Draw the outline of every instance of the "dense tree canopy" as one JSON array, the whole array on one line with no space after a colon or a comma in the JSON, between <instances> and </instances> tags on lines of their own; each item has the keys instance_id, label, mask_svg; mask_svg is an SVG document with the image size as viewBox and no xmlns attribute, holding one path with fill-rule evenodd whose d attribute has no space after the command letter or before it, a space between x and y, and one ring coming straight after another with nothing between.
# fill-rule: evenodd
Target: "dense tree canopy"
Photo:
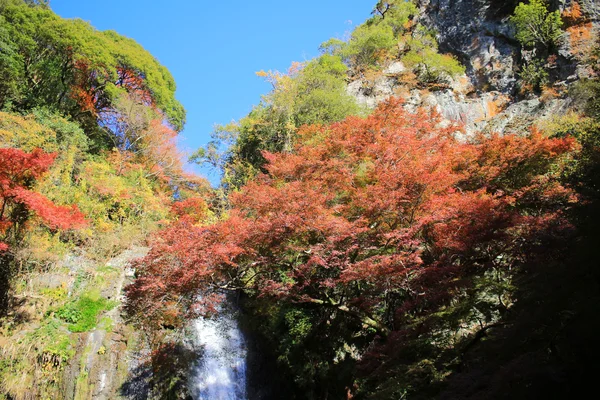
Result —
<instances>
[{"instance_id":1,"label":"dense tree canopy","mask_svg":"<svg viewBox=\"0 0 600 400\"><path fill-rule=\"evenodd\" d=\"M527 257L528 250L520 237L528 237L527 246L535 244L535 237L565 227L560 211L576 200L571 192L556 181L556 165L575 144L569 139L546 139L535 131L530 136L478 137L471 143L462 143L453 137L454 127L439 128L435 116L423 113L408 114L395 99L380 107L374 115L365 119L353 117L329 126L308 126L302 129L294 153L265 153L267 174L260 175L232 198L233 208L225 221L209 226L195 226L186 221L172 226L159 236L151 253L140 265L139 278L127 291L132 305L151 321L161 321L153 311L165 304L178 304L184 299L193 305L197 290L211 291L223 287L251 288L266 296L319 305L345 311L382 333L401 323L401 313L418 313L437 308L457 289L465 275L490 268L511 268ZM369 300L391 294L400 320L382 321L380 305Z\"/></svg>"},{"instance_id":2,"label":"dense tree canopy","mask_svg":"<svg viewBox=\"0 0 600 400\"><path fill-rule=\"evenodd\" d=\"M54 160L56 155L45 153L38 149L29 154L17 149L0 149L0 201L2 205L0 212L0 235L4 236L0 244L0 249L8 250L8 243L17 244L23 232L24 225L32 213L39 217L44 224L53 229L66 229L84 225L83 215L79 212L76 206L70 207L57 206L45 197L32 189L36 179L46 172Z\"/></svg>"},{"instance_id":3,"label":"dense tree canopy","mask_svg":"<svg viewBox=\"0 0 600 400\"><path fill-rule=\"evenodd\" d=\"M591 37L589 17L575 1L561 15L554 4L541 0L501 6L515 30L502 30L502 40L517 50L512 33L526 52L513 60L524 90L510 100L518 100L529 88L545 92L539 107L571 108L569 115L545 115L516 134L509 130L530 112L509 111L507 133L463 134L463 126L393 96L397 95L427 104L442 91L438 107L489 104L477 92L488 90L473 80L472 88L454 89L458 79L469 80L457 57L441 52L433 22L419 14L430 5L404 0L377 1L371 17L343 39L325 41L317 59L293 64L287 72L258 71L273 87L244 119L215 129L213 140L191 157L193 161L214 165L223 175L221 187L213 191L203 179L185 173L176 141L186 113L175 97L175 82L166 68L134 41L111 31L98 31L84 21L60 19L42 0L0 0L0 314L9 309L15 276L26 280L77 254L100 263L98 269L80 265L67 271L69 283L43 291L30 333L10 336L14 348L26 347L24 361L0 351L0 388L10 398L41 395L60 398L58 375L67 360L88 357L84 342L70 333L113 329L98 319L113 304L104 294L121 288L123 272L104 263L133 245L150 245L148 255L134 262L135 278L126 288L125 312L150 340L153 389L171 394L186 389L170 364L182 346L162 342L182 337L168 332L188 325L191 317L214 316L227 292L236 292L246 326L276 361L282 375L293 381L295 398L428 399L454 375L455 382L463 380L462 370L484 363L478 349L471 365L467 360L473 349L510 324L497 338L513 337L513 352L499 374L538 371L538 366L577 363L564 337L591 319L578 314L590 289L573 300L563 293L583 286L577 278L596 288L595 238L581 237L582 227L595 225L600 187L598 47ZM563 50L546 59L561 42L564 22L576 57L568 61ZM77 387L90 383L87 363L82 363ZM570 300L554 299L556 306L544 302L557 291ZM458 382L460 396L467 397L463 382ZM469 75L492 73L483 67ZM536 367L518 365L525 358Z\"/></svg>"},{"instance_id":4,"label":"dense tree canopy","mask_svg":"<svg viewBox=\"0 0 600 400\"><path fill-rule=\"evenodd\" d=\"M3 0L0 4L0 74L2 78L0 85L0 108L19 111L26 111L36 107L48 107L70 115L91 131L98 122L102 125L113 110L120 97L126 94L138 96L141 102L160 111L175 130L181 130L185 121L184 109L174 96L176 87L170 72L137 43L112 31L98 31L82 20L66 20L59 17L46 7L26 4L19 0Z\"/></svg>"}]
</instances>

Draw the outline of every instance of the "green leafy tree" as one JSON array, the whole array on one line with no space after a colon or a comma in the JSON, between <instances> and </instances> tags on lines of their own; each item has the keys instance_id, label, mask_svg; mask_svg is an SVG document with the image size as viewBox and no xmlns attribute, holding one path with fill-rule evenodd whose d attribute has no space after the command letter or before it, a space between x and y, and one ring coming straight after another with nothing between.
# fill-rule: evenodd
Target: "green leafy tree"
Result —
<instances>
[{"instance_id":1,"label":"green leafy tree","mask_svg":"<svg viewBox=\"0 0 600 400\"><path fill-rule=\"evenodd\" d=\"M140 95L150 104L162 113L166 121L178 131L182 129L185 122L185 111L174 95L176 87L172 75L154 57L133 40L122 36L113 31L98 31L88 23L78 19L70 20L62 19L43 4L28 4L20 0L3 0L0 6L0 109L26 112L39 107L47 107L68 115L81 124L88 135L93 138L97 148L110 147L110 141L106 142L106 135L98 124L111 128L101 121L112 109L116 100L125 92Z\"/></svg>"},{"instance_id":2,"label":"green leafy tree","mask_svg":"<svg viewBox=\"0 0 600 400\"><path fill-rule=\"evenodd\" d=\"M348 43L341 52L344 59L349 63L356 66L375 66L384 58L386 54L392 50L397 43L393 30L390 26L385 24L368 23L362 25L355 29Z\"/></svg>"},{"instance_id":3,"label":"green leafy tree","mask_svg":"<svg viewBox=\"0 0 600 400\"><path fill-rule=\"evenodd\" d=\"M520 2L510 19L516 30L516 38L524 47L534 47L540 45L547 49L557 44L562 34L562 22L559 10L550 12L546 3L544 0L532 0L527 4Z\"/></svg>"},{"instance_id":4,"label":"green leafy tree","mask_svg":"<svg viewBox=\"0 0 600 400\"><path fill-rule=\"evenodd\" d=\"M410 27L409 23L412 17L417 11L415 4L411 1L397 0L399 1L381 1L377 3L372 13L373 17L368 20L353 31L348 42L337 39L331 39L321 45L321 50L325 53L341 56L349 66L359 69L376 67L380 65L382 60L391 55L398 42L399 36L407 31Z\"/></svg>"},{"instance_id":5,"label":"green leafy tree","mask_svg":"<svg viewBox=\"0 0 600 400\"><path fill-rule=\"evenodd\" d=\"M406 64L406 66L413 69L421 82L426 84L437 83L443 83L451 78L465 73L465 68L456 58L448 54L441 54L438 49L438 44L433 32L419 25L413 32L404 36L403 40L407 49L401 60Z\"/></svg>"},{"instance_id":6,"label":"green leafy tree","mask_svg":"<svg viewBox=\"0 0 600 400\"><path fill-rule=\"evenodd\" d=\"M547 84L549 80L549 75L544 66L543 63L538 60L533 60L528 63L524 65L521 71L520 75L521 81L525 86L533 88L535 90L539 90Z\"/></svg>"},{"instance_id":7,"label":"green leafy tree","mask_svg":"<svg viewBox=\"0 0 600 400\"><path fill-rule=\"evenodd\" d=\"M393 30L395 35L398 35L407 30L407 24L413 16L417 13L418 9L413 1L399 0L394 1L379 1L374 8L372 12L374 16L371 21L376 20L383 24L390 26Z\"/></svg>"},{"instance_id":8,"label":"green leafy tree","mask_svg":"<svg viewBox=\"0 0 600 400\"><path fill-rule=\"evenodd\" d=\"M276 152L291 152L294 143L297 129L303 125L318 124L327 124L343 120L346 116L360 114L361 110L354 98L345 92L345 81L347 68L340 56L327 53L305 64L294 63L287 74L272 71L266 72L262 71L257 74L264 77L273 85L273 89L248 115L237 122L216 127L211 141L192 155L191 161L198 163L206 163L223 172L223 184L227 189L239 188L259 171L266 161L263 156L263 151Z\"/></svg>"}]
</instances>

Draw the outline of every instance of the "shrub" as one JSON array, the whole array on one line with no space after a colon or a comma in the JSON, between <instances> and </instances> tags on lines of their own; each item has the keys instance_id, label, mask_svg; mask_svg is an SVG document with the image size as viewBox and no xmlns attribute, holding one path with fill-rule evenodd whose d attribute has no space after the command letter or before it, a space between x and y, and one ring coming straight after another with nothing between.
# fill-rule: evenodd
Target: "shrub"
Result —
<instances>
[{"instance_id":1,"label":"shrub","mask_svg":"<svg viewBox=\"0 0 600 400\"><path fill-rule=\"evenodd\" d=\"M451 55L439 53L437 40L435 38L434 32L428 30L420 26L411 34L403 37L407 51L402 58L403 62L416 73L420 81L425 84L438 83L443 83L451 78L465 73L465 69L456 58Z\"/></svg>"},{"instance_id":2,"label":"shrub","mask_svg":"<svg viewBox=\"0 0 600 400\"><path fill-rule=\"evenodd\" d=\"M559 10L550 12L544 0L531 0L529 4L519 3L510 19L516 31L516 39L525 47L534 47L538 45L549 48L556 44L562 35L562 22Z\"/></svg>"},{"instance_id":3,"label":"shrub","mask_svg":"<svg viewBox=\"0 0 600 400\"><path fill-rule=\"evenodd\" d=\"M405 31L410 22L411 17L417 13L418 9L412 1L400 0L394 1L379 1L374 10L373 11L374 16L373 19L378 21L383 24L390 26L393 30L395 35L398 35Z\"/></svg>"},{"instance_id":4,"label":"shrub","mask_svg":"<svg viewBox=\"0 0 600 400\"><path fill-rule=\"evenodd\" d=\"M539 90L548 83L549 75L544 66L543 63L537 60L534 60L524 65L521 71L520 76L524 89L530 88L534 90Z\"/></svg>"},{"instance_id":5,"label":"shrub","mask_svg":"<svg viewBox=\"0 0 600 400\"><path fill-rule=\"evenodd\" d=\"M382 24L364 24L355 29L348 44L342 49L341 56L348 62L355 66L363 67L366 66L375 66L380 62L397 43L393 30L390 26Z\"/></svg>"},{"instance_id":6,"label":"shrub","mask_svg":"<svg viewBox=\"0 0 600 400\"><path fill-rule=\"evenodd\" d=\"M84 294L77 300L67 304L59 309L56 314L61 319L70 324L68 329L73 332L85 332L95 327L97 323L99 314L104 311L112 309L116 304L113 302L94 294Z\"/></svg>"},{"instance_id":7,"label":"shrub","mask_svg":"<svg viewBox=\"0 0 600 400\"><path fill-rule=\"evenodd\" d=\"M600 81L593 79L584 79L579 81L570 88L569 97L573 99L577 107L583 111L589 116L600 120Z\"/></svg>"},{"instance_id":8,"label":"shrub","mask_svg":"<svg viewBox=\"0 0 600 400\"><path fill-rule=\"evenodd\" d=\"M397 0L399 1L379 1L373 12L374 16L366 22L355 29L352 33L348 44L336 39L329 40L321 46L322 50L331 54L339 54L351 66L359 69L378 66L383 59L391 52L398 42L398 37L410 27L410 19L417 11L415 4L411 1Z\"/></svg>"}]
</instances>

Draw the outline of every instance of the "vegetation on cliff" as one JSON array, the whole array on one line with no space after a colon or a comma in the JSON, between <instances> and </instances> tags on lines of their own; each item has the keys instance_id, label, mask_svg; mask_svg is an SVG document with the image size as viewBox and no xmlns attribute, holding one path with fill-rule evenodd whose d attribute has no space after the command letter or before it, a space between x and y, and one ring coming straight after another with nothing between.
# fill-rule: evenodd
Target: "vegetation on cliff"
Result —
<instances>
[{"instance_id":1,"label":"vegetation on cliff","mask_svg":"<svg viewBox=\"0 0 600 400\"><path fill-rule=\"evenodd\" d=\"M588 223L597 216L598 117L596 112L598 43L585 42L573 59L558 58L557 47L564 38L562 25L581 26L585 18L575 2L562 13L539 0L516 6L511 22L524 54L537 46L537 52L521 61L522 93L511 93L513 99L536 96L534 89L568 101L570 113L530 124L526 135L518 133L462 135L460 122L450 125L435 112L407 107L401 99L389 99L373 111L342 106L351 103L342 90L330 90L326 107L316 100L319 87L343 87L342 79L366 82L385 75L384 67L399 61L403 68L393 76L413 88L432 92L452 85L465 70L453 56L440 53L435 32L419 23L416 3L404 1L378 2L371 18L352 33L348 41L333 39L322 45L323 55L303 65L295 64L288 74L260 72L274 87L259 106L238 123L217 129L214 142L197 153L193 160L209 162L223 170L225 200L219 203L219 219L211 223L181 219L157 235L149 255L138 263L139 278L127 288L128 310L142 326L155 330L179 326L192 315L211 313L223 290L241 291L252 328L261 334L287 376L295 383L297 398L363 398L384 399L482 396L491 399L513 394L525 398L558 390L563 395L576 393L581 369L575 362L585 354L570 344L574 334L566 320L590 318L595 307L576 305L568 293L579 288L593 299L599 295L580 278L593 273L584 244L597 237ZM557 71L543 75L540 68L558 61L564 66L578 64L589 71L589 79L571 85L572 92L560 88ZM548 290L563 281L563 303L547 300ZM560 370L569 382L561 386L547 370ZM508 350L503 357L486 360L486 355L504 347ZM532 337L532 343L517 345L523 335ZM476 380L480 372L480 386L465 383L470 379Z\"/></svg>"},{"instance_id":2,"label":"vegetation on cliff","mask_svg":"<svg viewBox=\"0 0 600 400\"><path fill-rule=\"evenodd\" d=\"M188 364L190 356L174 339L192 317L214 314L226 291L237 292L249 326L275 360L282 379L290 380L288 398L325 399L535 398L572 395L590 377L580 360L596 359L598 349L586 324L595 319L599 302L593 245L597 239L600 151L600 45L591 33L591 16L574 1L559 9L541 0L515 4L505 32L520 54L514 60L521 90L503 94L507 101L487 107L485 118L493 118L506 104L563 102L559 112L526 122L525 130L467 133L460 112L454 119L442 118L440 102L429 108L413 102L416 97L434 99L454 91L475 99L486 90L469 60L456 58L422 14L429 6L406 0L377 1L371 17L344 40L331 39L322 44L320 57L292 65L287 72L258 71L273 87L244 119L215 129L212 141L192 155L192 161L211 164L223 174L220 188L211 190L204 180L184 174L176 139L185 122L185 111L175 97L175 83L166 68L134 41L111 31L100 32L81 20L62 20L43 1L0 0L0 312L0 397L91 397L94 389L88 359L110 352L114 355L135 344L125 339L112 351L94 337L124 337L136 327L148 338L154 395L172 398L185 395L185 367L172 374L172 365ZM134 262L135 277L126 288L125 312L132 325L115 327L117 302L125 272L106 260L149 237L150 253ZM371 109L350 94L349 85L359 86L363 96L373 95L381 81L400 83ZM118 364L113 369L126 376L129 367Z\"/></svg>"},{"instance_id":3,"label":"vegetation on cliff","mask_svg":"<svg viewBox=\"0 0 600 400\"><path fill-rule=\"evenodd\" d=\"M115 307L124 266L117 269L105 266L108 260L135 244L143 244L146 237L176 215L172 208L175 200L195 199L196 204L209 191L205 180L184 173L181 154L176 146L177 133L185 122L185 111L174 95L176 87L170 72L137 43L112 31L98 31L84 21L61 19L43 2L0 0L0 318L0 397L10 399L85 397L92 383L88 375L90 352L85 341L89 331L99 330L107 334L104 342L108 343L115 321L105 313ZM81 359L81 374L72 375L78 368Z\"/></svg>"}]
</instances>

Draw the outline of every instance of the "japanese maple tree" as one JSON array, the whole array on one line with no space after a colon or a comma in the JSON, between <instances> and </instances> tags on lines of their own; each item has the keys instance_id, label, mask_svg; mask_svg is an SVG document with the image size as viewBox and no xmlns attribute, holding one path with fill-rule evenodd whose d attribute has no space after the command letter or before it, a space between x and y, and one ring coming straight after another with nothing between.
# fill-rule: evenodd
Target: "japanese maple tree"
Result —
<instances>
[{"instance_id":1,"label":"japanese maple tree","mask_svg":"<svg viewBox=\"0 0 600 400\"><path fill-rule=\"evenodd\" d=\"M181 310L206 311L213 295L224 289L250 289L260 295L298 303L306 303L340 311L383 334L401 323L402 315L427 312L448 301L469 275L487 268L511 268L526 259L529 249L547 235L557 235L567 227L561 211L577 200L570 189L562 186L557 178L563 158L576 146L571 138L549 139L534 131L528 136L476 136L465 142L455 137L456 126L444 126L436 115L423 111L408 113L399 100L389 100L367 118L352 117L329 126L304 126L293 153L265 154L268 173L260 175L232 197L232 208L225 220L210 226L197 226L184 219L159 234L150 254L138 264L138 279L128 289L130 311L146 316L145 322L157 324L166 306L176 318L182 318ZM383 304L393 309L389 318L381 318ZM204 292L202 307L195 307L199 292Z\"/></svg>"},{"instance_id":2,"label":"japanese maple tree","mask_svg":"<svg viewBox=\"0 0 600 400\"><path fill-rule=\"evenodd\" d=\"M30 219L34 217L50 229L69 229L83 226L85 222L83 214L74 206L60 206L34 190L35 181L41 177L49 168L57 155L37 149L29 153L13 148L0 148L0 251L6 252L10 245L17 244L21 238Z\"/></svg>"}]
</instances>

